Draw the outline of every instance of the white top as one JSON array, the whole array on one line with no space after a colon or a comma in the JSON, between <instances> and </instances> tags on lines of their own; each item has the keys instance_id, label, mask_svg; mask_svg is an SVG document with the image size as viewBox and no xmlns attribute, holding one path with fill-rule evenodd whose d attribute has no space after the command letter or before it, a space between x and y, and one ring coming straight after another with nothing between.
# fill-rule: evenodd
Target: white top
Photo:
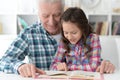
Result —
<instances>
[{"instance_id":1,"label":"white top","mask_svg":"<svg viewBox=\"0 0 120 80\"><path fill-rule=\"evenodd\" d=\"M56 34L58 35L52 35L52 36L57 42L58 45L59 43L61 38L61 34Z\"/></svg>"}]
</instances>

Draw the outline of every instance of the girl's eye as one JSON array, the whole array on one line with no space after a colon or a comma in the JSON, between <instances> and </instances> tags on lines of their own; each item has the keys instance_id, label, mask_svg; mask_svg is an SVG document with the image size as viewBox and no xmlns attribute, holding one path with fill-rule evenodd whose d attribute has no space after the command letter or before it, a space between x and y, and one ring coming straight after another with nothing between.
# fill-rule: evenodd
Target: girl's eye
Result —
<instances>
[{"instance_id":1,"label":"girl's eye","mask_svg":"<svg viewBox=\"0 0 120 80\"><path fill-rule=\"evenodd\" d=\"M68 32L64 32L64 34L68 34Z\"/></svg>"},{"instance_id":2,"label":"girl's eye","mask_svg":"<svg viewBox=\"0 0 120 80\"><path fill-rule=\"evenodd\" d=\"M78 32L72 32L72 34L76 34Z\"/></svg>"}]
</instances>

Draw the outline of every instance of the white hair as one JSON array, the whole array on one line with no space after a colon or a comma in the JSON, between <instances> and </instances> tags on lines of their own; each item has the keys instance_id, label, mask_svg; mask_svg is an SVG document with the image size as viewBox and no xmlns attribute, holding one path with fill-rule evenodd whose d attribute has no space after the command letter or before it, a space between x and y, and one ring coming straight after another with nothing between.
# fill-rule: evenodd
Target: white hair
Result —
<instances>
[{"instance_id":1,"label":"white hair","mask_svg":"<svg viewBox=\"0 0 120 80\"><path fill-rule=\"evenodd\" d=\"M64 12L65 0L36 0L37 5L39 5L39 3L46 2L47 3L51 3L60 2L62 4L62 8Z\"/></svg>"},{"instance_id":2,"label":"white hair","mask_svg":"<svg viewBox=\"0 0 120 80\"><path fill-rule=\"evenodd\" d=\"M63 5L65 1L63 0L37 0L37 2L45 2L49 3L60 2L61 2Z\"/></svg>"}]
</instances>

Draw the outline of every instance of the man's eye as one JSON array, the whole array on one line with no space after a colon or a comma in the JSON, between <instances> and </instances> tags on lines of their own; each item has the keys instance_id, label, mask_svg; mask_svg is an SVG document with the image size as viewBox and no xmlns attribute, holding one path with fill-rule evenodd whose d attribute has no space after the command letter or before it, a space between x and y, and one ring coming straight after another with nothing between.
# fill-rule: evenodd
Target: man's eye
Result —
<instances>
[{"instance_id":1,"label":"man's eye","mask_svg":"<svg viewBox=\"0 0 120 80\"><path fill-rule=\"evenodd\" d=\"M60 13L56 14L53 16L58 17L62 14Z\"/></svg>"},{"instance_id":2,"label":"man's eye","mask_svg":"<svg viewBox=\"0 0 120 80\"><path fill-rule=\"evenodd\" d=\"M43 15L44 18L48 18L50 16L48 15Z\"/></svg>"}]
</instances>

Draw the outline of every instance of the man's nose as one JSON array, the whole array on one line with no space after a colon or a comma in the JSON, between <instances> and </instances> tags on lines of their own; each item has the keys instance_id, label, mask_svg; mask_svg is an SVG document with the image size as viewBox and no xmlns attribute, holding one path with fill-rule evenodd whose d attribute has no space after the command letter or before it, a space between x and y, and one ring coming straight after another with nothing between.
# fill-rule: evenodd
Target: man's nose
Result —
<instances>
[{"instance_id":1,"label":"man's nose","mask_svg":"<svg viewBox=\"0 0 120 80\"><path fill-rule=\"evenodd\" d=\"M55 20L53 16L50 16L49 19L49 25L53 26L55 24Z\"/></svg>"}]
</instances>

